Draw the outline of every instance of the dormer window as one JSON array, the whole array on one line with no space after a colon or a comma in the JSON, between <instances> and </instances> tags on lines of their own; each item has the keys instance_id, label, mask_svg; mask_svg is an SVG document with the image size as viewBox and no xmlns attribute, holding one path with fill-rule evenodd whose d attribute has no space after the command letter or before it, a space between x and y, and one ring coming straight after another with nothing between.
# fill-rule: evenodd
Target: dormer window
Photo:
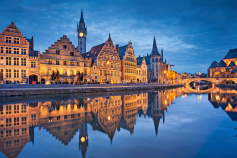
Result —
<instances>
[{"instance_id":1,"label":"dormer window","mask_svg":"<svg viewBox=\"0 0 237 158\"><path fill-rule=\"evenodd\" d=\"M63 48L66 49L68 47L65 45L63 45Z\"/></svg>"}]
</instances>

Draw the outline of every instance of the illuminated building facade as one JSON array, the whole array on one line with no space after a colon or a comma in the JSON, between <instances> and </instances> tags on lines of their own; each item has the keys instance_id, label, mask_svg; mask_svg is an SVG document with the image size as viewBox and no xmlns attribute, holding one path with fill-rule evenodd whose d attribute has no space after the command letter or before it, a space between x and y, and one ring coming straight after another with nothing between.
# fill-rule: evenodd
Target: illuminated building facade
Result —
<instances>
[{"instance_id":1,"label":"illuminated building facade","mask_svg":"<svg viewBox=\"0 0 237 158\"><path fill-rule=\"evenodd\" d=\"M91 73L90 71L91 67L91 59L85 58L80 54L70 40L65 35L62 37L44 52L40 57L40 67L41 81L42 83L46 83L47 81L64 82L74 82L72 83L79 81L90 81L90 77Z\"/></svg>"},{"instance_id":2,"label":"illuminated building facade","mask_svg":"<svg viewBox=\"0 0 237 158\"><path fill-rule=\"evenodd\" d=\"M92 47L90 51L82 55L86 58L91 58L92 60L91 73L92 81L103 83L110 83L112 84L117 83L121 83L121 64L118 52L117 51L115 48L111 38L109 34L109 37L107 41L106 42L96 46Z\"/></svg>"},{"instance_id":3,"label":"illuminated building facade","mask_svg":"<svg viewBox=\"0 0 237 158\"><path fill-rule=\"evenodd\" d=\"M140 83L137 80L137 61L135 57L135 54L133 48L131 40L127 45L120 47L119 48L118 53L119 51L119 55L121 62L121 69L122 75L121 77L122 83Z\"/></svg>"},{"instance_id":4,"label":"illuminated building facade","mask_svg":"<svg viewBox=\"0 0 237 158\"><path fill-rule=\"evenodd\" d=\"M144 56L142 61L138 61L137 64L137 83L148 83L148 76L147 78L148 74L148 70L145 58Z\"/></svg>"},{"instance_id":5,"label":"illuminated building facade","mask_svg":"<svg viewBox=\"0 0 237 158\"><path fill-rule=\"evenodd\" d=\"M20 31L12 21L11 23L0 35L0 84L18 83L25 82L29 79L29 83L36 82L38 81L39 75L39 52L35 51L34 50L33 46L34 44L33 37L30 39L26 39L22 34Z\"/></svg>"},{"instance_id":6,"label":"illuminated building facade","mask_svg":"<svg viewBox=\"0 0 237 158\"><path fill-rule=\"evenodd\" d=\"M213 61L209 68L207 70L207 76L210 77L218 78L223 77L237 77L237 65L236 67L237 61L237 48L235 49L230 49L223 59L219 62Z\"/></svg>"}]
</instances>

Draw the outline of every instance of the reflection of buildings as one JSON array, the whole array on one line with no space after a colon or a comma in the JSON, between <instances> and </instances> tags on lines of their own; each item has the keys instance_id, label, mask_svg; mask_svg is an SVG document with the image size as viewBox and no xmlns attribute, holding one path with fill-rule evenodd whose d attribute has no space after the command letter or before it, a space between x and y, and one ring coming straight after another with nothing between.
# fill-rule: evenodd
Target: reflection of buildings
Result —
<instances>
[{"instance_id":1,"label":"reflection of buildings","mask_svg":"<svg viewBox=\"0 0 237 158\"><path fill-rule=\"evenodd\" d=\"M79 129L79 148L84 158L86 154L88 145L88 132L87 130L88 122L94 130L107 134L111 141L111 144L116 131L117 130L124 129L129 131L131 135L133 133L136 121L137 114L147 116L153 118L156 132L157 134L159 122L162 116L164 120L164 110L167 109L167 105L170 105L172 100L176 98L176 92L172 90L167 91L150 93L143 93L128 95L103 97L89 98L57 99L59 100L24 103L4 104L0 105L0 126L1 124L0 133L0 150L8 157L15 157L19 154L26 144L30 141L34 142L34 127L38 125L40 129L43 128L50 133L64 145L68 145L69 143Z\"/></svg>"},{"instance_id":2,"label":"reflection of buildings","mask_svg":"<svg viewBox=\"0 0 237 158\"><path fill-rule=\"evenodd\" d=\"M210 93L212 94L208 94L208 100L210 101L214 108L218 108L221 107L229 116L233 121L237 121L237 94L219 93Z\"/></svg>"}]
</instances>

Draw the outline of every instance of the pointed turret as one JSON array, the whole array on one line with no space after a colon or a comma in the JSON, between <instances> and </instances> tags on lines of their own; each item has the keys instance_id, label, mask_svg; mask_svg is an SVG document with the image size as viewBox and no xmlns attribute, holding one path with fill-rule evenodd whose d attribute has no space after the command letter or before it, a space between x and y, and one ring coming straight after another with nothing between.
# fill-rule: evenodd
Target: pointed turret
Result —
<instances>
[{"instance_id":1,"label":"pointed turret","mask_svg":"<svg viewBox=\"0 0 237 158\"><path fill-rule=\"evenodd\" d=\"M81 16L79 24L80 23L84 23L83 10L81 8Z\"/></svg>"},{"instance_id":2,"label":"pointed turret","mask_svg":"<svg viewBox=\"0 0 237 158\"><path fill-rule=\"evenodd\" d=\"M152 53L150 54L155 55L159 55L159 54L156 42L155 35L153 41Z\"/></svg>"},{"instance_id":3,"label":"pointed turret","mask_svg":"<svg viewBox=\"0 0 237 158\"><path fill-rule=\"evenodd\" d=\"M161 59L163 62L163 47L161 50Z\"/></svg>"}]
</instances>

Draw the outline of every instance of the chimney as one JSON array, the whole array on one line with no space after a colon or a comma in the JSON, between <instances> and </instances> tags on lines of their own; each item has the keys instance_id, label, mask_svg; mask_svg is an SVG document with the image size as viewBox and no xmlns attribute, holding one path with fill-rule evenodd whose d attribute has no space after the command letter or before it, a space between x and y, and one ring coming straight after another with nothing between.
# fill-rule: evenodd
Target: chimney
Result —
<instances>
[{"instance_id":1,"label":"chimney","mask_svg":"<svg viewBox=\"0 0 237 158\"><path fill-rule=\"evenodd\" d=\"M119 55L119 44L116 44L116 49Z\"/></svg>"}]
</instances>

